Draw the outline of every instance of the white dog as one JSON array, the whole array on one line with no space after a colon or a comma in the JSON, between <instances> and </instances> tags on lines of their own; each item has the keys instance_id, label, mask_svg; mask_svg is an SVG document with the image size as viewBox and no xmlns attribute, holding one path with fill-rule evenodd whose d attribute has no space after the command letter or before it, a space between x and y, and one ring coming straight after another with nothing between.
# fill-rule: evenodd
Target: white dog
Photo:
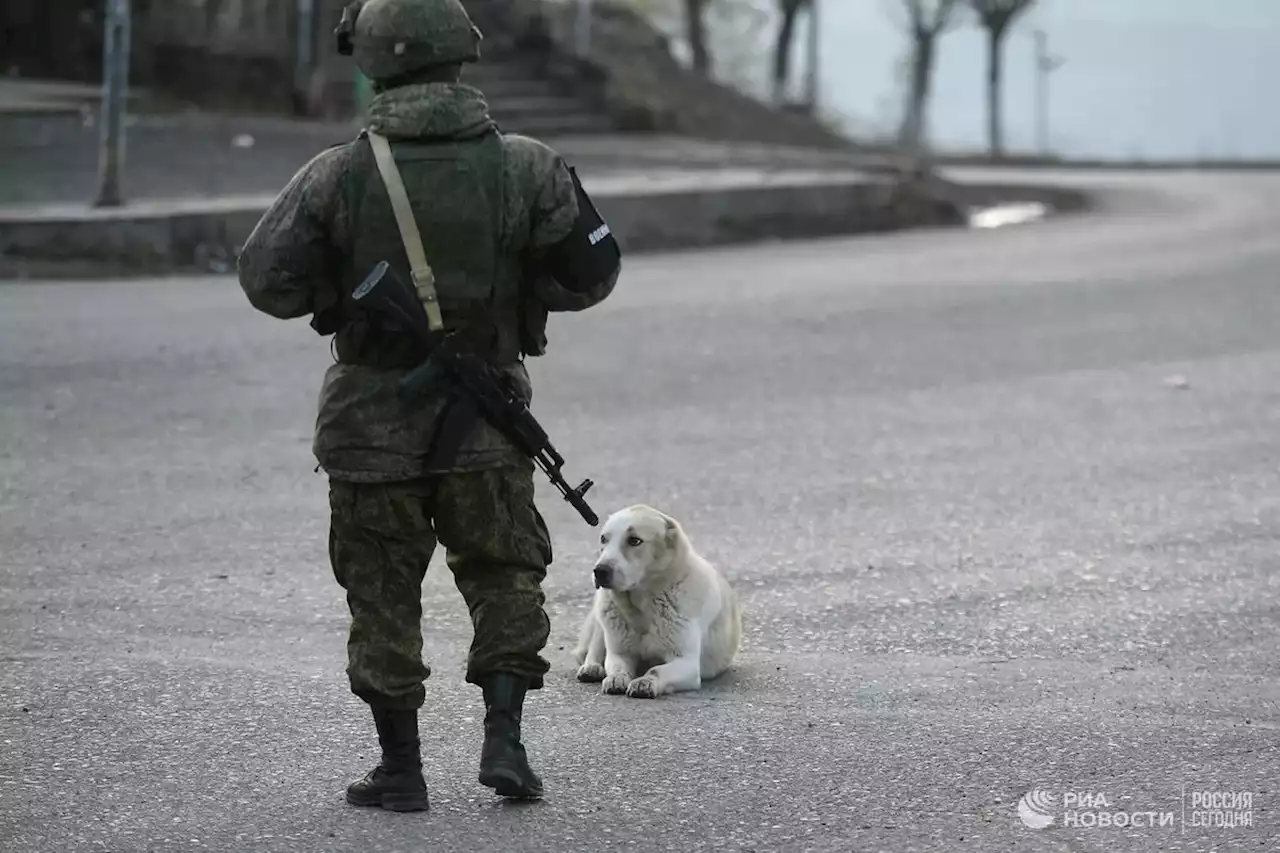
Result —
<instances>
[{"instance_id":1,"label":"white dog","mask_svg":"<svg viewBox=\"0 0 1280 853\"><path fill-rule=\"evenodd\" d=\"M634 505L611 514L603 528L600 553L592 572L596 591L592 610L583 624L575 654L578 681L603 682L601 692L639 698L656 698L664 694L695 689L727 670L736 655L741 639L741 610L735 593L722 573L696 552L678 521L647 505Z\"/></svg>"}]
</instances>

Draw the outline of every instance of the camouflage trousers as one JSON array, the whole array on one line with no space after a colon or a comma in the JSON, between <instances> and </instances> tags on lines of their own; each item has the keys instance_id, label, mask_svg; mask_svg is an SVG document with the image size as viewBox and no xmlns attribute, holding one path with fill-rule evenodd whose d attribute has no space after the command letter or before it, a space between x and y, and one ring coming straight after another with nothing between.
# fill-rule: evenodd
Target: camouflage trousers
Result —
<instances>
[{"instance_id":1,"label":"camouflage trousers","mask_svg":"<svg viewBox=\"0 0 1280 853\"><path fill-rule=\"evenodd\" d=\"M442 474L416 481L370 484L330 480L330 561L336 580L345 589L350 615L347 674L352 692L372 706L397 709L418 709L425 701L425 682L432 670L422 659L421 586L437 543L445 548L446 563L470 612L474 633L467 661L466 681L477 684L488 673L502 671L528 677L530 689L539 689L550 664L540 655L551 629L541 585L552 557L549 533L535 503L531 466Z\"/></svg>"}]
</instances>

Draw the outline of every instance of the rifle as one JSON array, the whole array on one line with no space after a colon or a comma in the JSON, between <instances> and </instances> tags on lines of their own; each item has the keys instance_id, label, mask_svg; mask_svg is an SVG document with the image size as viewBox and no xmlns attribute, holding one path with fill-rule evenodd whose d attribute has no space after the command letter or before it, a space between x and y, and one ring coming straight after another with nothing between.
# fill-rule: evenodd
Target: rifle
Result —
<instances>
[{"instance_id":1,"label":"rifle","mask_svg":"<svg viewBox=\"0 0 1280 853\"><path fill-rule=\"evenodd\" d=\"M524 402L515 392L508 379L463 344L461 336L454 333L441 335L431 329L426 312L416 295L384 260L379 262L352 294L355 303L387 318L394 326L407 331L430 353L425 361L399 380L397 394L404 403L420 402L429 388L444 379L465 393L480 415L501 432L522 452L533 459L564 497L592 527L597 526L600 520L585 500L585 494L595 484L587 478L575 488L571 488L561 473L564 461Z\"/></svg>"}]
</instances>

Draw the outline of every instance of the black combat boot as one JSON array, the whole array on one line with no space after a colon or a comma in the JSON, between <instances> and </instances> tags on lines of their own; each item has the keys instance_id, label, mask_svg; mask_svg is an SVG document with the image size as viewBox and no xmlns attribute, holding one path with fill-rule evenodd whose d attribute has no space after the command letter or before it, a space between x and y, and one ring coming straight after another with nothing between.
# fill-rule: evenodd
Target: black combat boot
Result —
<instances>
[{"instance_id":1,"label":"black combat boot","mask_svg":"<svg viewBox=\"0 0 1280 853\"><path fill-rule=\"evenodd\" d=\"M528 682L524 677L506 673L493 673L481 683L486 709L479 776L479 782L505 797L524 799L541 797L543 792L541 780L528 765L525 749L520 740L522 708Z\"/></svg>"},{"instance_id":2,"label":"black combat boot","mask_svg":"<svg viewBox=\"0 0 1280 853\"><path fill-rule=\"evenodd\" d=\"M394 811L416 811L428 809L428 794L421 770L420 747L416 710L392 710L372 708L382 753L381 762L361 779L347 787L346 799L349 803L360 806L377 806Z\"/></svg>"}]
</instances>

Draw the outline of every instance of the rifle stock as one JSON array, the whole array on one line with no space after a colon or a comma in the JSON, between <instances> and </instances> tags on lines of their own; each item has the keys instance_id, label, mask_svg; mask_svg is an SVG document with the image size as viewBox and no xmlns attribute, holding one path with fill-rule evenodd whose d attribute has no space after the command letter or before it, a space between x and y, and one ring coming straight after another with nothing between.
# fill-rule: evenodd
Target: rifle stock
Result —
<instances>
[{"instance_id":1,"label":"rifle stock","mask_svg":"<svg viewBox=\"0 0 1280 853\"><path fill-rule=\"evenodd\" d=\"M586 478L576 487L570 487L561 472L565 461L550 441L548 435L504 377L478 356L465 350L454 336L440 334L431 329L426 313L416 295L390 267L386 261L380 261L351 296L357 304L390 320L393 325L410 333L430 354L424 362L413 369L401 379L397 391L403 402L410 403L422 399L432 384L446 376L466 392L482 416L511 440L517 448L531 458L588 524L594 527L600 522L584 498L594 482Z\"/></svg>"}]
</instances>

